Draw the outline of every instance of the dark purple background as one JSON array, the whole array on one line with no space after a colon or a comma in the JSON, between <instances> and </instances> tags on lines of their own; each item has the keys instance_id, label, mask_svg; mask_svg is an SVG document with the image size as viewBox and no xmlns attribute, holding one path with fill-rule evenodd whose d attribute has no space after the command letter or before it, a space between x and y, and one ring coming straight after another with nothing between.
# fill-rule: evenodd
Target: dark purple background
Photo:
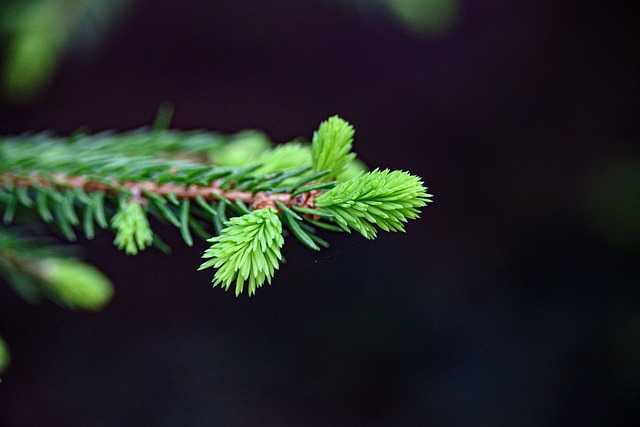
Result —
<instances>
[{"instance_id":1,"label":"dark purple background","mask_svg":"<svg viewBox=\"0 0 640 427\"><path fill-rule=\"evenodd\" d=\"M134 258L114 250L108 233L87 244L87 257L116 281L117 297L102 313L94 315L66 311L50 303L31 307L4 287L0 288L0 331L12 349L13 363L0 384L0 426L244 425L418 425L459 426L618 425L634 411L640 389L640 301L636 253L614 247L601 237L589 220L590 183L602 164L621 158L639 158L637 20L621 2L468 0L453 31L434 39L414 37L385 19L371 20L327 1L141 1L93 57L67 59L47 94L29 107L0 106L0 134L49 129L65 134L85 124L92 130L126 130L151 123L160 103L171 100L176 109L173 126L184 129L203 128L231 132L246 128L263 129L277 141L311 135L321 120L338 113L356 127L355 150L369 165L405 169L422 176L436 200L404 234L383 234L373 242L357 236L328 235L333 247L316 255L287 240L284 265L273 283L250 299L209 288L210 272L196 272L205 243L186 248L175 229L161 232L176 250L172 257L149 250Z\"/></svg>"}]
</instances>

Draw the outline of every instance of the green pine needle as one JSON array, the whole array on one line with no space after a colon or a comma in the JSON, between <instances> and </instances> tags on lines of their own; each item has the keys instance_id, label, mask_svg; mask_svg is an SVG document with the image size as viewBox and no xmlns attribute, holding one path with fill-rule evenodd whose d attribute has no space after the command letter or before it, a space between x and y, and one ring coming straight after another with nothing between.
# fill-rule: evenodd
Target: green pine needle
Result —
<instances>
[{"instance_id":1,"label":"green pine needle","mask_svg":"<svg viewBox=\"0 0 640 427\"><path fill-rule=\"evenodd\" d=\"M278 267L282 256L280 250L284 242L282 234L282 225L275 209L271 208L256 209L248 214L233 218L226 222L221 234L208 240L214 244L204 252L203 258L211 258L200 266L199 270L211 267L218 269L215 274L213 281L214 287L219 285L227 291L234 281L236 285L235 292L237 297L243 290L248 280L248 293L250 297L266 281L270 284L275 271Z\"/></svg>"},{"instance_id":2,"label":"green pine needle","mask_svg":"<svg viewBox=\"0 0 640 427\"><path fill-rule=\"evenodd\" d=\"M420 178L403 171L376 170L362 174L338 185L315 199L315 205L322 210L331 214L334 221L347 232L353 229L359 232L365 237L369 239L376 237L377 232L373 224L386 231L404 231L404 224L409 219L418 218L419 208L424 206L431 201Z\"/></svg>"},{"instance_id":3,"label":"green pine needle","mask_svg":"<svg viewBox=\"0 0 640 427\"><path fill-rule=\"evenodd\" d=\"M314 172L328 170L331 172L322 178L322 181L329 181L335 178L344 171L348 164L350 164L355 158L355 153L350 153L353 141L354 129L349 123L337 116L333 116L321 123L318 130L314 133L312 141L312 151L311 155Z\"/></svg>"},{"instance_id":4,"label":"green pine needle","mask_svg":"<svg viewBox=\"0 0 640 427\"><path fill-rule=\"evenodd\" d=\"M120 210L112 217L112 227L116 232L114 243L119 249L124 249L127 254L132 255L136 255L139 250L143 250L153 243L153 234L150 228L146 214L142 206L136 201L121 203Z\"/></svg>"}]
</instances>

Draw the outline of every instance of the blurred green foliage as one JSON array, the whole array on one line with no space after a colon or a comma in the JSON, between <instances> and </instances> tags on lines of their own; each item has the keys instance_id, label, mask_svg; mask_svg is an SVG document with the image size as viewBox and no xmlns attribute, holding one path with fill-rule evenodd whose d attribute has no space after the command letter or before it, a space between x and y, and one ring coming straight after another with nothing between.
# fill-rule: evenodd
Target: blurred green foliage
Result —
<instances>
[{"instance_id":1,"label":"blurred green foliage","mask_svg":"<svg viewBox=\"0 0 640 427\"><path fill-rule=\"evenodd\" d=\"M1 0L0 5L0 84L3 99L13 103L26 103L40 95L50 83L65 56L93 50L103 42L117 17L130 8L137 0ZM357 8L365 14L381 10L390 16L408 31L418 36L435 36L448 32L459 19L460 0L339 0L345 4Z\"/></svg>"},{"instance_id":2,"label":"blurred green foliage","mask_svg":"<svg viewBox=\"0 0 640 427\"><path fill-rule=\"evenodd\" d=\"M35 264L34 276L38 276L40 280L55 297L61 299L64 304L70 308L92 311L98 311L109 302L113 294L113 287L108 278L94 267L75 258L49 258L40 261Z\"/></svg>"},{"instance_id":3,"label":"blurred green foliage","mask_svg":"<svg viewBox=\"0 0 640 427\"><path fill-rule=\"evenodd\" d=\"M0 373L2 373L7 367L9 365L10 359L9 351L7 346L3 339L0 336Z\"/></svg>"},{"instance_id":4,"label":"blurred green foliage","mask_svg":"<svg viewBox=\"0 0 640 427\"><path fill-rule=\"evenodd\" d=\"M456 23L459 16L460 8L460 4L459 0L384 0L387 7L394 16L406 29L415 34L426 36L440 34L450 30L452 26Z\"/></svg>"},{"instance_id":5,"label":"blurred green foliage","mask_svg":"<svg viewBox=\"0 0 640 427\"><path fill-rule=\"evenodd\" d=\"M446 33L454 27L460 16L461 0L339 0L339 2L349 7L354 8L366 16L387 15L408 32L421 37L436 37Z\"/></svg>"},{"instance_id":6,"label":"blurred green foliage","mask_svg":"<svg viewBox=\"0 0 640 427\"><path fill-rule=\"evenodd\" d=\"M66 254L71 249L48 244L22 232L0 227L0 278L4 279L16 292L30 302L36 303L44 297L69 308L96 311L101 309L112 297L114 291L111 281L93 266Z\"/></svg>"},{"instance_id":7,"label":"blurred green foliage","mask_svg":"<svg viewBox=\"0 0 640 427\"><path fill-rule=\"evenodd\" d=\"M583 197L587 222L595 234L609 246L630 254L638 253L640 249L640 160L632 158L608 159L591 170L586 183L586 192Z\"/></svg>"},{"instance_id":8,"label":"blurred green foliage","mask_svg":"<svg viewBox=\"0 0 640 427\"><path fill-rule=\"evenodd\" d=\"M2 72L1 81L3 98L14 103L24 103L39 95L50 82L65 54L93 49L102 41L113 23L114 18L135 0L3 0L0 4L0 35L2 59Z\"/></svg>"}]
</instances>

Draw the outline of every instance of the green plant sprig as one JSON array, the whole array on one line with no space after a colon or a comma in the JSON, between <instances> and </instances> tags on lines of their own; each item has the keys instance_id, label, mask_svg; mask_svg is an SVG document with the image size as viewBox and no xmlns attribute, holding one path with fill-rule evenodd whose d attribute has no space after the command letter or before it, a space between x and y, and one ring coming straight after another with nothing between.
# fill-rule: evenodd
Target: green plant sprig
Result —
<instances>
[{"instance_id":1,"label":"green plant sprig","mask_svg":"<svg viewBox=\"0 0 640 427\"><path fill-rule=\"evenodd\" d=\"M404 231L406 221L419 217L419 209L431 201L420 178L401 171L375 170L367 173L351 151L354 133L352 125L335 115L321 124L308 145L299 140L275 146L261 134L254 131L228 136L207 132L182 132L158 128L122 133L105 132L93 135L77 133L67 138L59 138L46 133L0 138L0 210L5 228L15 223L39 219L61 232L66 239L74 241L79 230L89 239L94 238L96 228L114 230L116 247L132 255L152 245L162 247L162 243L150 227L148 217L153 216L176 227L187 245L193 245L193 235L211 242L200 269L216 268L213 283L227 289L235 284L236 296L246 289L250 296L266 282L270 283L279 264L284 237L288 232L309 248L319 250L329 244L315 233L317 228L333 231L356 231L370 239L376 236L378 228L387 231Z\"/></svg>"}]
</instances>

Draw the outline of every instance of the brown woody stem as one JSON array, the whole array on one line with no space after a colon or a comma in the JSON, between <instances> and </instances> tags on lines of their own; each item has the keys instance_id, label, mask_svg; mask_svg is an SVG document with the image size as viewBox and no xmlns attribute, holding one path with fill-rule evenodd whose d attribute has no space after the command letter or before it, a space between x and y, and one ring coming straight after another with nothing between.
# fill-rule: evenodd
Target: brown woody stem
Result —
<instances>
[{"instance_id":1,"label":"brown woody stem","mask_svg":"<svg viewBox=\"0 0 640 427\"><path fill-rule=\"evenodd\" d=\"M255 193L230 189L226 190L219 187L219 181L215 181L207 186L200 186L192 184L187 186L173 183L158 184L151 181L130 181L122 182L113 180L109 183L90 181L86 176L78 175L55 174L50 178L45 178L35 173L28 176L19 176L6 172L0 176L0 185L10 184L16 187L48 187L60 189L80 189L85 192L89 193L101 191L110 194L117 194L124 191L132 192L136 198L143 198L145 193L151 193L165 198L172 193L179 199L194 199L199 196L210 202L218 201L220 196L230 200L240 200L254 209L270 207L277 208L276 200L290 207L296 206L314 209L314 197L320 193L314 190L293 197L288 193L281 193L273 194L262 191Z\"/></svg>"}]
</instances>

